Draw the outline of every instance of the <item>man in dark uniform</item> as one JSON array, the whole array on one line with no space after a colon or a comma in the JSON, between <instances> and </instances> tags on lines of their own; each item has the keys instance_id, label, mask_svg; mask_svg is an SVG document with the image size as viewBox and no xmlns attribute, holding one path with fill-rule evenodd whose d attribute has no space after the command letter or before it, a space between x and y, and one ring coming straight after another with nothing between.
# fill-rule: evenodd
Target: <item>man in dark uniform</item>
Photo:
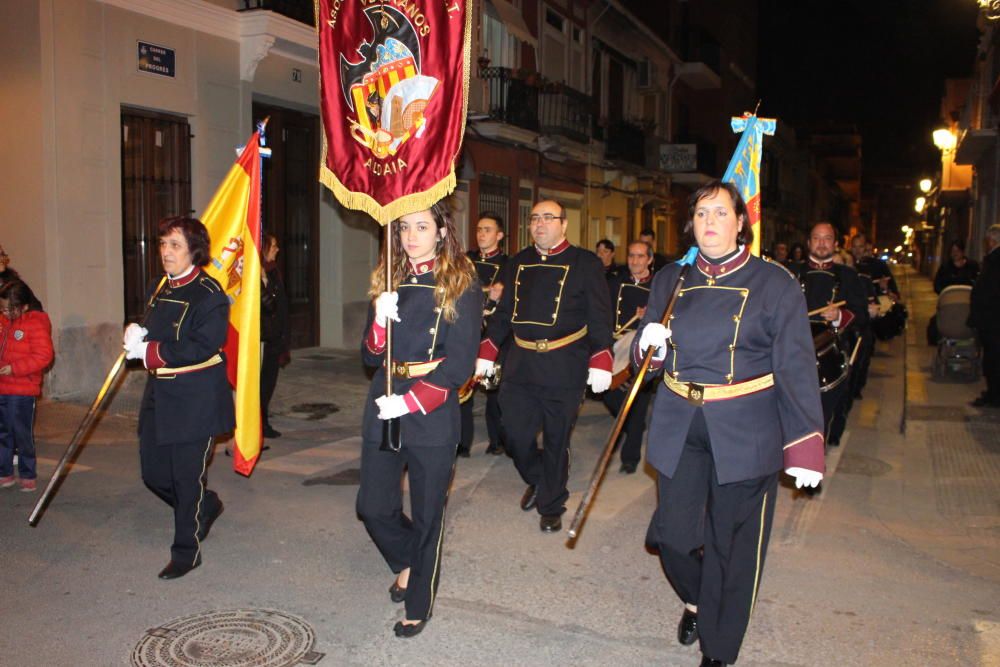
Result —
<instances>
[{"instance_id":1,"label":"man in dark uniform","mask_svg":"<svg viewBox=\"0 0 1000 667\"><path fill-rule=\"evenodd\" d=\"M994 224L988 228L985 241L986 253L982 263L982 270L972 290L970 313L968 325L977 331L983 350L983 371L986 382L986 390L971 404L975 407L1000 407L1000 306L1000 235L1000 224Z\"/></svg>"},{"instance_id":2,"label":"man in dark uniform","mask_svg":"<svg viewBox=\"0 0 1000 667\"><path fill-rule=\"evenodd\" d=\"M636 241L628 245L628 274L608 281L614 319L613 337L617 340L621 340L636 329L639 321L645 313L652 279L653 252L649 244L642 241ZM638 392L625 423L624 429L620 472L631 474L636 472L641 456L641 449L649 403L655 390L655 383L649 383ZM602 400L613 416L617 416L631 388L630 382L605 393Z\"/></svg>"},{"instance_id":3,"label":"man in dark uniform","mask_svg":"<svg viewBox=\"0 0 1000 667\"><path fill-rule=\"evenodd\" d=\"M524 249L512 258L507 267L508 287L501 297L495 316L490 318L477 363L477 375L492 375L500 348L511 334L514 341L506 360L500 392L502 414L518 416L504 422L508 445L518 470L528 487L520 503L525 512L537 507L542 532L558 532L568 496L569 439L587 384L597 394L609 389L612 375L612 320L606 279L599 259L589 251L570 245L565 237L567 225L564 206L553 200L543 200L533 207L530 220L534 245ZM543 434L543 450L536 449L535 437L540 430Z\"/></svg>"},{"instance_id":4,"label":"man in dark uniform","mask_svg":"<svg viewBox=\"0 0 1000 667\"><path fill-rule=\"evenodd\" d=\"M503 219L496 213L483 213L477 223L476 234L478 250L470 250L467 254L474 264L484 292L484 325L494 313L503 291L505 281L504 272L509 257L500 250L500 243L504 238ZM485 417L489 441L486 453L496 455L504 453L504 435L497 391L488 391L486 395ZM458 449L458 456L469 457L474 437L474 423L473 414L475 385L461 403L462 439Z\"/></svg>"},{"instance_id":5,"label":"man in dark uniform","mask_svg":"<svg viewBox=\"0 0 1000 667\"><path fill-rule=\"evenodd\" d=\"M798 277L805 295L807 308L810 312L822 309L813 319L814 334L824 330L831 330L839 337L841 346L849 361L858 332L868 323L868 301L863 284L853 268L834 262L838 235L831 223L819 222L813 226L807 243L808 259L799 269ZM846 413L849 408L849 380L846 376L840 381L821 387L826 441L830 446L838 446L846 423ZM847 302L841 306L830 305L841 301Z\"/></svg>"},{"instance_id":6,"label":"man in dark uniform","mask_svg":"<svg viewBox=\"0 0 1000 667\"><path fill-rule=\"evenodd\" d=\"M821 409L812 348L803 296L796 280L783 266L750 255L751 234L746 207L735 185L713 181L691 195L686 235L692 234L699 247L667 327L660 323L682 267L670 265L654 277L646 312L633 345L633 362L638 365L646 348L655 347L652 368L661 369L649 432L647 462L658 471L659 504L651 522L647 542L658 549L664 570L685 606L676 637L683 645L700 641L704 667L735 663L756 599L774 513L779 473L783 468L802 487L818 484L824 471Z\"/></svg>"},{"instance_id":7,"label":"man in dark uniform","mask_svg":"<svg viewBox=\"0 0 1000 667\"><path fill-rule=\"evenodd\" d=\"M885 266L884 270L878 265L885 263L872 256L871 247L864 234L858 234L851 242L851 253L855 263L855 268L865 290L867 304L868 322L858 326L861 341L855 361L851 368L850 388L848 401L860 397L866 383L871 360L875 346L875 335L872 329L872 321L879 313L878 298L880 287L875 281L874 276L892 275Z\"/></svg>"},{"instance_id":8,"label":"man in dark uniform","mask_svg":"<svg viewBox=\"0 0 1000 667\"><path fill-rule=\"evenodd\" d=\"M654 250L654 257L653 272L656 273L669 263L668 262L667 258L656 250L655 233L652 228L644 228L640 233L639 240L648 244Z\"/></svg>"}]
</instances>

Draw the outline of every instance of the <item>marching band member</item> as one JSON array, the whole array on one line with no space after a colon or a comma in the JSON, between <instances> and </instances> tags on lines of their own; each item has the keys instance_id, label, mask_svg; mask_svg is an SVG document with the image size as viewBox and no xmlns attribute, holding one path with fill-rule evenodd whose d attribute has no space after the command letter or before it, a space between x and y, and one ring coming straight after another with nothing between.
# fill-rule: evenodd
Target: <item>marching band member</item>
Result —
<instances>
[{"instance_id":1,"label":"marching band member","mask_svg":"<svg viewBox=\"0 0 1000 667\"><path fill-rule=\"evenodd\" d=\"M509 257L502 252L499 245L504 237L501 217L493 213L482 213L476 227L476 235L478 250L469 250L467 255L473 263L485 294L484 318L488 318L493 314L504 288L504 271ZM504 437L498 395L498 391L486 391L486 402L485 417L489 441L486 453L496 455L504 453ZM458 450L458 456L469 457L474 435L473 409L475 385L466 400L461 403L462 423L462 440Z\"/></svg>"},{"instance_id":2,"label":"marching band member","mask_svg":"<svg viewBox=\"0 0 1000 667\"><path fill-rule=\"evenodd\" d=\"M405 618L393 626L396 637L412 637L421 632L431 615L438 583L445 507L461 430L457 391L473 373L482 317L482 291L472 264L463 251L446 203L440 201L429 209L400 217L385 230L393 236L393 245L403 249L387 268L384 257L372 275L370 292L375 302L361 350L365 364L374 367L386 364L386 329L389 318L401 325L392 340L391 360L394 379L392 395L385 395L385 378L380 372L373 378L363 418L360 486L356 511L396 578L389 590L392 602L405 602ZM400 418L400 450L381 449L383 419ZM403 513L401 483L404 470L408 473L412 518ZM391 271L393 291L385 293L386 271Z\"/></svg>"},{"instance_id":3,"label":"marching band member","mask_svg":"<svg viewBox=\"0 0 1000 667\"><path fill-rule=\"evenodd\" d=\"M515 339L506 359L500 391L500 406L504 415L518 415L504 422L508 446L522 479L529 485L520 502L521 510L538 509L541 531L551 533L561 529L561 519L568 496L569 439L587 384L596 394L607 390L612 379L611 318L607 284L600 260L593 253L571 245L565 238L567 223L564 207L556 201L544 200L533 206L530 221L534 245L523 249L509 261L507 272L509 287L503 292L495 315L490 318L477 363L477 375L492 376L500 349L510 334ZM539 430L544 434L541 452L534 443Z\"/></svg>"},{"instance_id":4,"label":"marching band member","mask_svg":"<svg viewBox=\"0 0 1000 667\"><path fill-rule=\"evenodd\" d=\"M868 321L868 304L866 291L855 269L834 261L837 239L835 228L828 221L814 224L807 242L808 254L807 261L799 267L799 276L809 312L825 307L816 317L816 322L831 328L840 335L847 330L851 333L851 338L865 327ZM844 381L821 392L824 420L825 442L831 446L838 446L845 427L850 398L850 381ZM853 349L854 342L843 338L846 353L849 357ZM840 301L847 301L843 306L829 305Z\"/></svg>"},{"instance_id":5,"label":"marching band member","mask_svg":"<svg viewBox=\"0 0 1000 667\"><path fill-rule=\"evenodd\" d=\"M174 509L174 535L170 561L157 576L165 581L183 576L202 563L201 543L224 508L217 494L207 488L206 471L215 435L233 430L235 423L232 393L227 379L222 349L229 325L229 301L220 284L201 270L210 260L210 239L202 222L190 217L169 217L159 223L160 257L168 279L159 292L151 291L145 325L129 324L122 337L127 359L140 359L149 373L139 412L140 461L143 481L151 491Z\"/></svg>"},{"instance_id":6,"label":"marching band member","mask_svg":"<svg viewBox=\"0 0 1000 667\"><path fill-rule=\"evenodd\" d=\"M704 666L735 663L756 597L773 517L779 472L783 467L799 486L819 484L824 470L822 420L813 352L803 296L796 280L781 266L750 255L752 237L746 206L734 185L713 180L691 195L686 232L692 233L700 252L679 296L668 327L659 324L681 268L671 264L654 277L648 305L633 346L633 359L637 366L649 345L656 349L651 368L665 370L655 398L646 459L658 472L659 503L646 540L659 549L663 569L686 606L677 630L682 645L700 640Z\"/></svg>"},{"instance_id":7,"label":"marching band member","mask_svg":"<svg viewBox=\"0 0 1000 667\"><path fill-rule=\"evenodd\" d=\"M623 337L637 329L639 321L645 313L653 274L654 253L651 246L642 240L628 244L627 267L627 276L621 275L609 280L614 326L614 336L620 341L616 346L629 343ZM624 425L624 442L620 452L621 463L620 472L627 474L635 473L641 458L642 441L645 430L648 407L656 385L651 383L639 390ZM603 402L612 415L617 415L626 399L629 384L607 391L603 396Z\"/></svg>"}]
</instances>

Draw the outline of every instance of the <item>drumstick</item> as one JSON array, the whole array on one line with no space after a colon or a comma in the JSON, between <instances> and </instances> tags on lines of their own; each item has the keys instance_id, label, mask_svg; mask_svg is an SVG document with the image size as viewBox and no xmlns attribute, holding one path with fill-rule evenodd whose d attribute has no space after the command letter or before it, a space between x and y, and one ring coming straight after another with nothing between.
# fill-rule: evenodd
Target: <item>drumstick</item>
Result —
<instances>
[{"instance_id":1,"label":"drumstick","mask_svg":"<svg viewBox=\"0 0 1000 667\"><path fill-rule=\"evenodd\" d=\"M808 312L806 316L811 317L820 313L832 306L835 307L839 307L845 305L847 302L844 300L828 304Z\"/></svg>"},{"instance_id":2,"label":"drumstick","mask_svg":"<svg viewBox=\"0 0 1000 667\"><path fill-rule=\"evenodd\" d=\"M615 331L613 335L617 336L624 332L630 325L640 318L638 311L634 316L625 323Z\"/></svg>"}]
</instances>

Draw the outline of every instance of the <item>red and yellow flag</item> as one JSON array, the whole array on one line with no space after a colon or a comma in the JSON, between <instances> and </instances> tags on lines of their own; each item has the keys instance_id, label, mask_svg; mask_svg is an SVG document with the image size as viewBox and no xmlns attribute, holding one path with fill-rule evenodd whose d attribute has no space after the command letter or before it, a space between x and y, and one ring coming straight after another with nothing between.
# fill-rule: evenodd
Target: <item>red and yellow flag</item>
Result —
<instances>
[{"instance_id":1,"label":"red and yellow flag","mask_svg":"<svg viewBox=\"0 0 1000 667\"><path fill-rule=\"evenodd\" d=\"M260 255L261 225L260 219L261 173L259 133L255 132L219 187L201 218L209 233L211 241L211 260L205 271L220 283L230 300L230 324L224 349L227 363L227 376L235 391L236 424L233 453L234 471L244 475L250 475L259 456L262 440L260 404L260 314L261 266Z\"/></svg>"}]
</instances>

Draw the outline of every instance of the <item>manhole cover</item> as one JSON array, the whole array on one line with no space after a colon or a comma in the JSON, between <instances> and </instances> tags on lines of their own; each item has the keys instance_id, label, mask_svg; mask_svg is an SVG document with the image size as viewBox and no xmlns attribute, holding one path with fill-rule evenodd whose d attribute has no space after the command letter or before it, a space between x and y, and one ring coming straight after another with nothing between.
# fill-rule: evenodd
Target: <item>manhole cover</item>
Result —
<instances>
[{"instance_id":1,"label":"manhole cover","mask_svg":"<svg viewBox=\"0 0 1000 667\"><path fill-rule=\"evenodd\" d=\"M308 479L303 482L303 486L324 485L342 485L347 486L360 484L360 468L349 468L339 471L332 475Z\"/></svg>"},{"instance_id":2,"label":"manhole cover","mask_svg":"<svg viewBox=\"0 0 1000 667\"><path fill-rule=\"evenodd\" d=\"M312 651L315 638L312 628L300 618L278 611L263 609L214 611L173 620L163 626L150 629L132 651L131 662L135 667L288 667L295 665L317 664L324 655Z\"/></svg>"},{"instance_id":3,"label":"manhole cover","mask_svg":"<svg viewBox=\"0 0 1000 667\"><path fill-rule=\"evenodd\" d=\"M842 473L873 477L884 475L892 470L892 466L884 461L871 457L860 455L844 454L841 458L837 467L837 472Z\"/></svg>"},{"instance_id":4,"label":"manhole cover","mask_svg":"<svg viewBox=\"0 0 1000 667\"><path fill-rule=\"evenodd\" d=\"M295 415L302 415L303 418L309 420L319 420L339 411L339 407L332 403L307 403L295 405L289 408L286 414L290 416Z\"/></svg>"}]
</instances>

